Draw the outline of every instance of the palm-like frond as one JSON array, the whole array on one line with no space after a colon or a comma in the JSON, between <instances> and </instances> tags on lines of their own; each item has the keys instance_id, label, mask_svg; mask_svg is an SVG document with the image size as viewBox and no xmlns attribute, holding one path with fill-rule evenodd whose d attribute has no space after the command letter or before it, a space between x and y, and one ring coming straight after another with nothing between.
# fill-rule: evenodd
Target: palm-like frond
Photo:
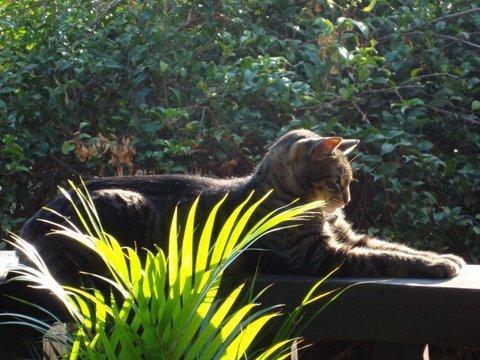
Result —
<instances>
[{"instance_id":1,"label":"palm-like frond","mask_svg":"<svg viewBox=\"0 0 480 360\"><path fill-rule=\"evenodd\" d=\"M72 335L69 357L74 360L79 357L89 359L156 358L173 359L211 359L215 358L238 359L246 354L256 335L270 319L279 315L273 308L259 310L256 303L238 304L243 283L223 298L218 297L218 290L225 268L258 238L269 232L274 231L289 221L301 220L323 204L318 202L282 209L267 215L249 229L245 228L257 208L270 194L250 205L251 195L234 209L221 227L216 239L212 239L217 215L226 197L219 201L209 215L199 237L195 232L195 217L199 199L194 202L189 211L183 233L178 232L178 209L175 209L170 228L168 246L168 257L161 248L155 252L147 250L143 262L133 249L121 246L117 240L103 230L93 202L87 191L70 183L79 201L74 200L70 193L62 189L62 193L70 200L85 231L81 231L66 219L66 225L52 223L54 233L67 237L95 251L105 263L109 272L109 277L96 276L108 282L121 295L107 297L99 291L62 286L55 281L40 257L32 246L18 237L14 237L16 249L27 255L35 266L29 267L21 265L11 271L17 272L17 280L30 281L37 287L49 289L60 299L70 312L77 329ZM257 357L262 360L275 356L281 358L278 351L290 342L283 339ZM195 241L199 245L195 254L193 245Z\"/></svg>"}]
</instances>

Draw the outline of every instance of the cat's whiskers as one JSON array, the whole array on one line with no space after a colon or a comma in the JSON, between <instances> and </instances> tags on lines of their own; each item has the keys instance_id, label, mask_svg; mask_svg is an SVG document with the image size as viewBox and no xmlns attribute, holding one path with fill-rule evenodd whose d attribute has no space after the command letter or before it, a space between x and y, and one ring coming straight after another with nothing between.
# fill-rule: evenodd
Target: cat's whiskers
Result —
<instances>
[{"instance_id":1,"label":"cat's whiskers","mask_svg":"<svg viewBox=\"0 0 480 360\"><path fill-rule=\"evenodd\" d=\"M333 198L329 200L328 200L325 205L324 210L327 214L331 214L335 212L338 208L342 207L340 203L337 198Z\"/></svg>"}]
</instances>

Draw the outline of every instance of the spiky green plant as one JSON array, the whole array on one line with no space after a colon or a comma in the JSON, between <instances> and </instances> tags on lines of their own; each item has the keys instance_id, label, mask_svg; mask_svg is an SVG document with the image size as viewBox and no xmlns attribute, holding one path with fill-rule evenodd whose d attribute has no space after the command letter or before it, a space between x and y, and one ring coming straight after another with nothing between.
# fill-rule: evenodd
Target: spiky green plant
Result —
<instances>
[{"instance_id":1,"label":"spiky green plant","mask_svg":"<svg viewBox=\"0 0 480 360\"><path fill-rule=\"evenodd\" d=\"M54 233L70 238L95 251L106 264L110 276L91 275L102 279L113 287L120 295L120 299L112 294L108 297L97 289L89 290L60 285L51 275L43 260L31 245L14 235L14 246L28 257L34 267L20 265L9 270L17 274L16 280L28 281L36 287L48 289L61 300L72 317L76 330L65 338L69 358L102 359L141 359L236 359L246 356L254 339L268 321L280 314L276 307L261 308L253 301L243 304L239 304L239 296L245 284L240 285L224 297L220 297L218 292L224 271L245 249L264 234L288 226L296 226L314 210L324 205L319 201L299 206L292 206L272 212L264 217L249 229L245 228L258 206L268 197L269 193L256 202L251 202L252 194L234 210L221 227L217 237L212 239L217 213L225 200L226 196L215 205L208 217L200 234L195 231L195 216L199 199L194 202L189 211L183 233L178 232L178 209L175 209L169 232L168 258L162 248L156 251L144 250L146 254L143 263L135 250L128 247L121 247L117 240L103 230L93 202L87 191L70 183L78 200L74 200L69 192L61 189L62 193L72 204L84 229L80 230L74 223L65 218L66 225L52 223ZM282 329L274 344L255 357L260 360L287 357L291 339L286 338L292 326L292 321ZM22 315L19 321L29 323L44 334L50 325ZM194 238L198 245L196 254L193 250Z\"/></svg>"}]
</instances>

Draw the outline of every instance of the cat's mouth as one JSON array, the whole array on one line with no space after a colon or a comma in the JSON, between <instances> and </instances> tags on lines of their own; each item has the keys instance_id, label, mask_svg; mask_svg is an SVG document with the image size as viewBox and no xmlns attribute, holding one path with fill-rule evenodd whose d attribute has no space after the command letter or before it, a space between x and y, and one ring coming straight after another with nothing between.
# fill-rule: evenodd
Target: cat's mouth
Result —
<instances>
[{"instance_id":1,"label":"cat's mouth","mask_svg":"<svg viewBox=\"0 0 480 360\"><path fill-rule=\"evenodd\" d=\"M329 200L323 209L323 211L327 214L332 214L337 210L340 208L343 208L346 204L343 202L337 199L333 199Z\"/></svg>"}]
</instances>

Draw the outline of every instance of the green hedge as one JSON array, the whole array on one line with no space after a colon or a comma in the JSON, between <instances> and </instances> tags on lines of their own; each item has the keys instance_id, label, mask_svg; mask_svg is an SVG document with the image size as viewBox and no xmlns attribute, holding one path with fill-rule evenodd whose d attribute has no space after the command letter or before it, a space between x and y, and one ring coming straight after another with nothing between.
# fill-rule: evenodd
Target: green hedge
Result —
<instances>
[{"instance_id":1,"label":"green hedge","mask_svg":"<svg viewBox=\"0 0 480 360\"><path fill-rule=\"evenodd\" d=\"M305 127L326 135L338 134L362 139L355 161L358 183L353 185L353 204L348 208L356 224L374 234L431 249L456 252L476 261L480 260L480 133L480 35L480 13L473 2L455 0L448 2L432 0L411 1L379 0L370 12L361 1L175 1L41 1L25 0L0 3L0 221L3 231L14 229L54 194L58 183L77 175L184 172L230 176L247 174L265 151L266 146L287 129Z\"/></svg>"}]
</instances>

